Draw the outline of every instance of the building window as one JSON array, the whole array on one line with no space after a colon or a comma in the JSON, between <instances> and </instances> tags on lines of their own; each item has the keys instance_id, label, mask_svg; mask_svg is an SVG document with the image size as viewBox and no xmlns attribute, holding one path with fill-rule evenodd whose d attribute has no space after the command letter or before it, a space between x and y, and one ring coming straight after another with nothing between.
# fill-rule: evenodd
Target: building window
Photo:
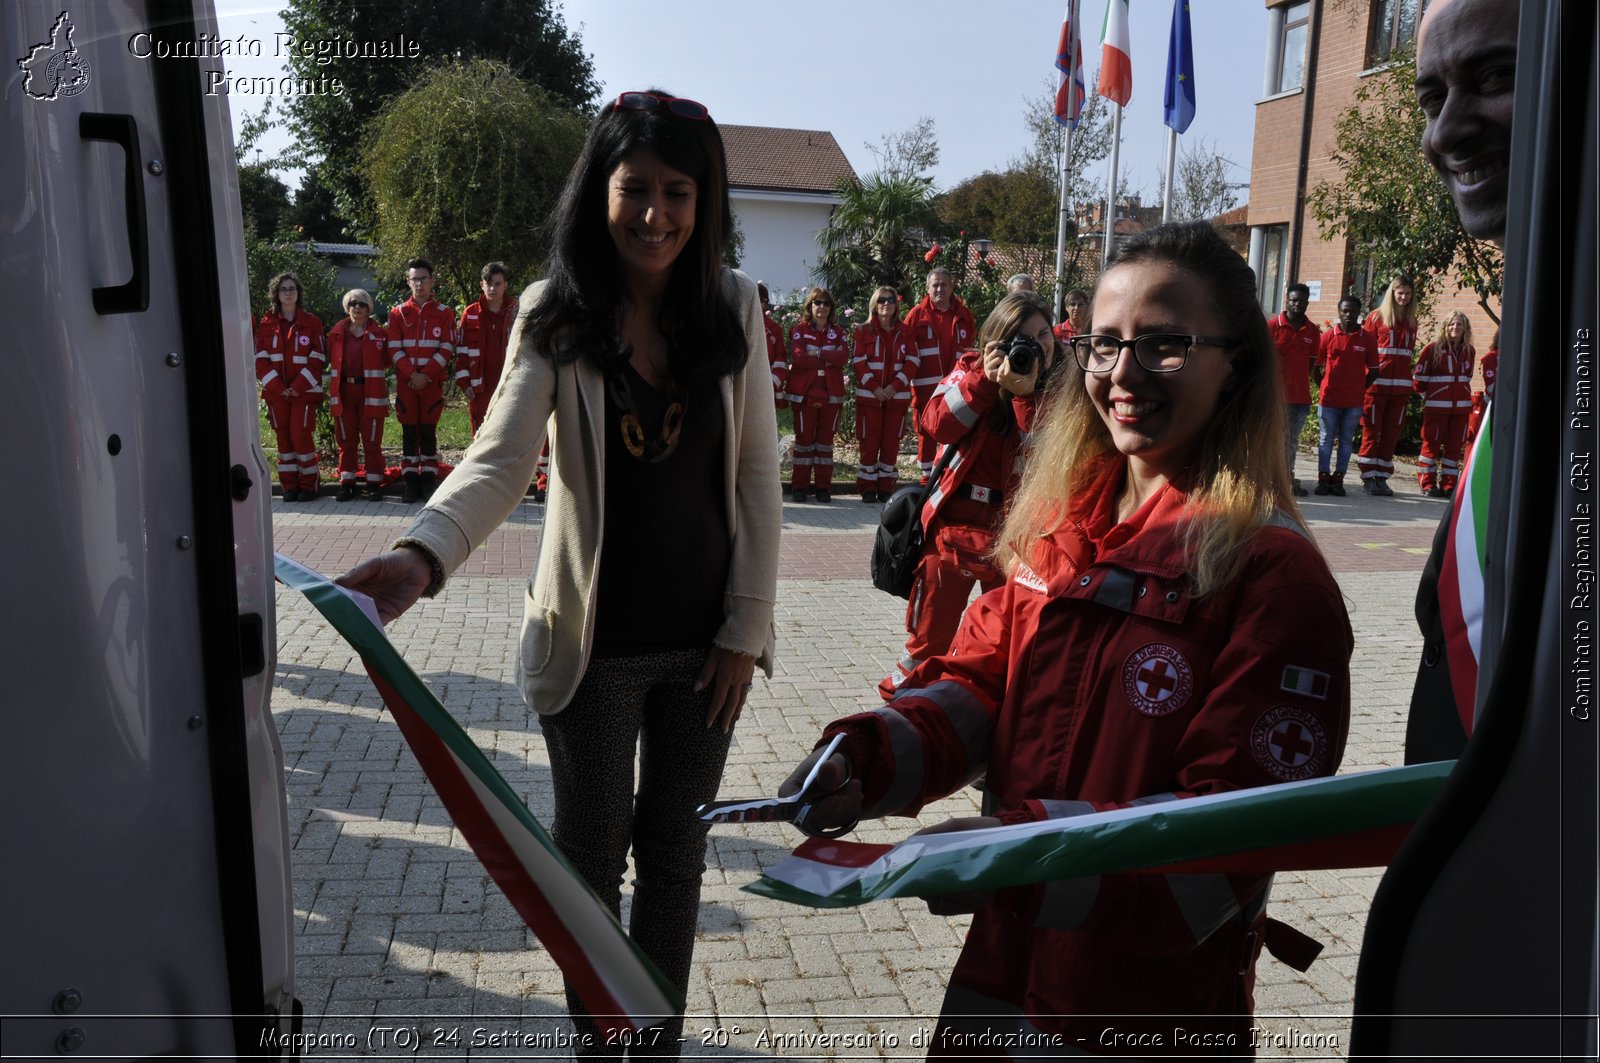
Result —
<instances>
[{"instance_id":1,"label":"building window","mask_svg":"<svg viewBox=\"0 0 1600 1063\"><path fill-rule=\"evenodd\" d=\"M1261 305L1264 313L1270 316L1281 311L1285 283L1284 274L1288 241L1288 224L1263 227L1262 257L1260 262L1259 289Z\"/></svg>"},{"instance_id":2,"label":"building window","mask_svg":"<svg viewBox=\"0 0 1600 1063\"><path fill-rule=\"evenodd\" d=\"M1278 74L1275 85L1270 87L1271 93L1289 92L1303 87L1310 14L1310 0L1301 0L1279 9L1283 14L1281 32L1278 36L1279 52L1276 63Z\"/></svg>"},{"instance_id":3,"label":"building window","mask_svg":"<svg viewBox=\"0 0 1600 1063\"><path fill-rule=\"evenodd\" d=\"M1415 45L1417 25L1425 0L1375 0L1372 35L1368 67L1378 66L1388 61L1395 53L1411 50Z\"/></svg>"}]
</instances>

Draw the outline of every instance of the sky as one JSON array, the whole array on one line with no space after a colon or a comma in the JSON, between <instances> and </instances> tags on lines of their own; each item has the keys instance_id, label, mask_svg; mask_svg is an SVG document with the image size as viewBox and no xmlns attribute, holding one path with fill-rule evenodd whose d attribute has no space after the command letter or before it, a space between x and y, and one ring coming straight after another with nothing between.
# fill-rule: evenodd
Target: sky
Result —
<instances>
[{"instance_id":1,"label":"sky","mask_svg":"<svg viewBox=\"0 0 1600 1063\"><path fill-rule=\"evenodd\" d=\"M941 152L934 183L943 190L986 170L1002 170L1028 147L1023 100L1054 86L1053 60L1066 0L920 0L874 0L868 4L818 0L802 7L723 0L681 0L676 6L642 0L564 0L564 17L593 59L603 98L652 84L703 102L719 122L830 131L859 175L876 165L865 145L910 127L924 114L933 118ZM1268 22L1264 0L1191 0L1198 112L1178 151L1203 143L1235 164L1230 177L1242 185L1248 181L1256 100L1261 96ZM1172 0L1129 0L1134 90L1124 114L1120 172L1148 204L1158 202L1166 149L1162 101ZM227 60L228 72L240 76L279 76L283 63L272 58L274 32L283 29L276 1L216 0L222 36L262 38L264 57ZM1098 71L1104 0L1080 0L1085 64L1091 86ZM236 130L244 115L261 109L264 97L230 96ZM265 155L288 141L280 130L262 144Z\"/></svg>"}]
</instances>

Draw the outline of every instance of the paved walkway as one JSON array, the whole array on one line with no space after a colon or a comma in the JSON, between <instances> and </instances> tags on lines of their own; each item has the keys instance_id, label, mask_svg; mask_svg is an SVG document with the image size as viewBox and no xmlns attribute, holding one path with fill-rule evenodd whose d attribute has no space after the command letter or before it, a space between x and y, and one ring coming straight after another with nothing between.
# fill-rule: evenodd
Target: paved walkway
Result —
<instances>
[{"instance_id":1,"label":"paved walkway","mask_svg":"<svg viewBox=\"0 0 1600 1063\"><path fill-rule=\"evenodd\" d=\"M485 874L443 811L348 647L297 594L279 591L276 720L281 728L291 805L298 983L310 1033L354 1034L360 1049L306 1053L309 1058L412 1053L407 1045L379 1042L420 1034L425 1054L562 1058L559 1037L567 1030L559 972ZM799 836L783 825L716 826L711 837L694 974L688 998L685 1054L795 1059L920 1058L967 920L932 916L920 901L889 901L834 913L801 909L740 892L759 870L784 858ZM902 648L903 602L873 590L864 577L876 512L851 495L826 506L786 504L778 609L779 657L775 677L758 682L733 743L722 793L769 794L812 745L824 722L877 701L872 689ZM510 678L523 592L537 542L542 508L527 503L457 575L442 598L422 603L390 628L393 640L543 822L551 818L551 792L542 740ZM1406 706L1420 646L1410 614L1416 581L1443 505L1396 481L1397 497L1306 498L1303 507L1344 591L1356 637L1354 717L1344 772L1400 764ZM1271 912L1325 942L1324 954L1304 976L1263 954L1258 970L1260 1058L1343 1056L1363 921L1380 873L1368 869L1279 875ZM396 501L337 503L326 497L310 505L273 503L276 549L331 575L386 545L415 510ZM925 810L923 825L977 809L970 790ZM899 820L862 824L861 841L894 841L916 828Z\"/></svg>"}]
</instances>

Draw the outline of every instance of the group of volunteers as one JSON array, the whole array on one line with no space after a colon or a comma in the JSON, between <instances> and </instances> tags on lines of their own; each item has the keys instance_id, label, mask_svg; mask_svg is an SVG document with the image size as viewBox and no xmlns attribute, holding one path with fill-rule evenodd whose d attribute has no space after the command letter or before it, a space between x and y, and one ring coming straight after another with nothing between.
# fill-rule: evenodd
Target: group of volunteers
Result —
<instances>
[{"instance_id":1,"label":"group of volunteers","mask_svg":"<svg viewBox=\"0 0 1600 1063\"><path fill-rule=\"evenodd\" d=\"M1270 334L1282 360L1283 398L1287 410L1286 451L1291 469L1310 406L1308 387L1315 393L1319 427L1318 480L1310 494L1345 496L1344 482L1357 426L1362 430L1357 459L1363 490L1368 495L1393 496L1394 454L1403 430L1410 396L1418 393L1424 402L1417 484L1426 497L1451 497L1461 474L1465 450L1493 396L1499 353L1498 329L1481 363L1483 390L1472 391L1476 358L1470 321L1458 310L1446 315L1433 339L1416 355L1417 329L1412 278L1402 273L1392 279L1377 309L1361 320L1362 299L1350 293L1338 300L1338 322L1323 332L1306 315L1310 287L1298 282L1288 285L1283 311L1270 320ZM1308 491L1295 479L1293 493L1303 497Z\"/></svg>"},{"instance_id":2,"label":"group of volunteers","mask_svg":"<svg viewBox=\"0 0 1600 1063\"><path fill-rule=\"evenodd\" d=\"M873 320L847 335L825 290L810 291L801 325L776 341L755 282L721 264L732 221L722 136L704 105L657 90L624 92L599 112L550 219L547 276L523 292L494 401L462 461L392 547L338 578L372 597L386 624L436 593L521 501L547 439L552 450L548 505L518 641L516 677L547 744L555 802L553 838L566 860L615 914L631 854L635 876L629 931L646 957L682 992L691 970L707 829L695 809L716 798L732 734L760 669L773 675L781 499L774 393L796 412L795 496L831 492L831 446L848 360L856 358L864 493L890 491L903 412L916 408L927 542L913 610L905 659L859 712L827 727L847 737L818 773L801 831L839 833L864 816L907 815L983 776L986 816L946 822L938 830L1013 824L1329 775L1340 765L1349 724L1351 631L1341 595L1296 503L1284 450L1279 362L1248 265L1208 223L1159 226L1118 246L1093 296L1070 292L1066 327L1053 329L1049 305L1024 289L1005 296L980 328L936 270L924 300L901 320L892 288L875 292ZM1168 1027L1173 1014L1216 1036L1247 1036L1258 949L1292 943L1293 932L1266 917L1269 875L1113 875L929 900L937 911L978 913L947 993L935 1054L961 1055L965 1037L1033 1027L1076 1042L1110 1015L1127 1034ZM681 1014L614 1045L570 984L567 997L581 1056L676 1056ZM784 785L795 790L818 751ZM987 592L964 609L973 581Z\"/></svg>"},{"instance_id":3,"label":"group of volunteers","mask_svg":"<svg viewBox=\"0 0 1600 1063\"><path fill-rule=\"evenodd\" d=\"M317 408L327 399L338 447L339 501L351 501L362 487L369 499L381 499L388 472L381 443L391 404L389 379L394 378L393 410L401 427L403 502L414 503L430 495L442 475L436 431L444 407L446 382L452 379L468 401L472 432L479 431L504 366L507 342L515 316L516 298L507 298L508 270L502 262L484 265L480 283L483 297L457 313L433 298L433 267L427 259L416 258L407 263L408 300L390 309L383 326L375 322L373 297L363 289L351 289L340 300L345 317L325 333L320 319L300 304L304 288L295 273L281 273L268 284L269 310L255 324L256 374L278 448L277 469L284 503L309 502L320 496L321 479L316 441Z\"/></svg>"}]
</instances>

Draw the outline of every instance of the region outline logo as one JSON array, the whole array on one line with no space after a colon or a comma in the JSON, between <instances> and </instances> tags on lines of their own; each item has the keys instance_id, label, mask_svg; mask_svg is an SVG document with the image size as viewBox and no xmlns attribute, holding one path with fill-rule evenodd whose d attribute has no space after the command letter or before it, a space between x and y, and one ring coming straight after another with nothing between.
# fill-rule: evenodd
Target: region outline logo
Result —
<instances>
[{"instance_id":1,"label":"region outline logo","mask_svg":"<svg viewBox=\"0 0 1600 1063\"><path fill-rule=\"evenodd\" d=\"M51 101L79 94L88 86L91 76L89 63L72 41L76 28L67 11L62 11L53 24L48 39L32 47L27 54L16 61L22 73L22 87L28 97L36 100Z\"/></svg>"}]
</instances>

